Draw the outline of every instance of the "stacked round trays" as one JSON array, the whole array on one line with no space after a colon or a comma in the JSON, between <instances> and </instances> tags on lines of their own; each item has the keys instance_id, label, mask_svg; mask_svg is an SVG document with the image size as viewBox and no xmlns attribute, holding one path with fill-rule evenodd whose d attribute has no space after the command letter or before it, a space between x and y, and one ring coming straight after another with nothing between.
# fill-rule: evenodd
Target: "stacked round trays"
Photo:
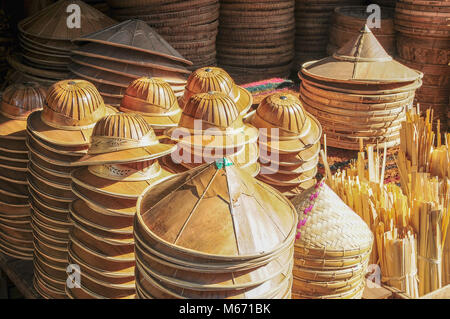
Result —
<instances>
[{"instance_id":1,"label":"stacked round trays","mask_svg":"<svg viewBox=\"0 0 450 319\"><path fill-rule=\"evenodd\" d=\"M218 32L219 20L219 0L173 0L169 1L155 0L122 1L118 0L108 0L109 5L113 8L111 12L113 17L120 21L135 18L145 21L149 26L153 28L179 52L185 57L193 62L193 66L189 67L190 71L200 67L216 64L216 37Z\"/></svg>"},{"instance_id":2,"label":"stacked round trays","mask_svg":"<svg viewBox=\"0 0 450 319\"><path fill-rule=\"evenodd\" d=\"M274 77L285 77L289 76L294 56L295 21L294 16L294 0L264 1L242 0L221 0L219 34L217 40L217 48L218 64L230 73L237 83L246 83Z\"/></svg>"},{"instance_id":3,"label":"stacked round trays","mask_svg":"<svg viewBox=\"0 0 450 319\"><path fill-rule=\"evenodd\" d=\"M158 157L171 153L176 146L160 144L153 130L141 115L120 113L103 117L95 126L91 138L91 145L86 155L73 165L85 166L71 172L72 191L79 198L70 204L70 216L73 226L70 231L68 253L69 263L79 265L81 273L80 287L66 287L68 297L78 299L126 299L135 297L133 218L135 214L137 197L147 188L172 176L169 172L162 170L157 161Z\"/></svg>"},{"instance_id":4,"label":"stacked round trays","mask_svg":"<svg viewBox=\"0 0 450 319\"><path fill-rule=\"evenodd\" d=\"M77 76L91 82L96 86L106 103L118 107L129 84L133 81L144 76L155 77L163 79L169 83L177 96L182 96L187 77L190 72L186 67L193 64L183 57L158 34L144 22L139 20L129 20L74 40L80 46L72 51L72 62L69 66L70 71Z\"/></svg>"},{"instance_id":5,"label":"stacked round trays","mask_svg":"<svg viewBox=\"0 0 450 319\"><path fill-rule=\"evenodd\" d=\"M26 176L28 160L28 152L25 141L26 119L31 112L41 109L45 102L46 91L36 83L26 83L22 84L15 84L6 88L2 95L0 106L0 228L0 252L15 258L27 260L33 260L33 238L31 226L31 209L28 197L29 196Z\"/></svg>"},{"instance_id":6,"label":"stacked round trays","mask_svg":"<svg viewBox=\"0 0 450 319\"><path fill-rule=\"evenodd\" d=\"M259 152L257 142L258 130L252 126L243 123L241 112L246 109L245 103L237 105L233 99L223 93L215 92L193 94L183 106L183 111L179 122L179 126L166 131L166 136L174 141L178 142L176 151L163 160L163 165L173 172L172 166L181 166L181 171L199 166L205 163L209 163L228 155L231 161L251 175L256 176L259 172L260 167L258 161Z\"/></svg>"},{"instance_id":7,"label":"stacked round trays","mask_svg":"<svg viewBox=\"0 0 450 319\"><path fill-rule=\"evenodd\" d=\"M404 0L398 0L395 11L395 27L397 31L397 49L400 62L412 68L420 71L424 73L423 80L423 85L416 93L416 100L422 110L429 108L433 108L435 120L440 119L441 123L445 125L448 116L450 89L449 81L450 73L449 59L450 55L450 47L449 43L450 31L449 25L450 13L450 2L446 1Z\"/></svg>"},{"instance_id":8,"label":"stacked round trays","mask_svg":"<svg viewBox=\"0 0 450 319\"><path fill-rule=\"evenodd\" d=\"M360 299L364 291L366 273L373 242L373 237L372 233L364 221L355 213L325 184L322 182L291 200L299 216L295 246L293 275L294 279L292 294L293 299Z\"/></svg>"},{"instance_id":9,"label":"stacked round trays","mask_svg":"<svg viewBox=\"0 0 450 319\"><path fill-rule=\"evenodd\" d=\"M300 99L305 109L319 120L327 137L327 145L334 147L355 150L359 150L359 139L363 139L366 143L384 145L390 148L399 144L401 123L405 118L405 111L412 106L415 90L420 87L422 74L399 63L387 54L370 30L365 26L354 38L330 57L317 61L306 62L298 74L302 81L300 91Z\"/></svg>"},{"instance_id":10,"label":"stacked round trays","mask_svg":"<svg viewBox=\"0 0 450 319\"><path fill-rule=\"evenodd\" d=\"M136 255L136 293L139 298L255 298L259 299L278 298L291 298L293 247L295 233L296 213L289 201L269 186L258 181L228 161L223 159L215 163L206 164L187 172L176 175L143 193L139 199L134 228Z\"/></svg>"},{"instance_id":11,"label":"stacked round trays","mask_svg":"<svg viewBox=\"0 0 450 319\"><path fill-rule=\"evenodd\" d=\"M304 62L325 57L329 38L329 30L331 22L331 17L335 8L339 6L364 5L366 1L362 0L295 0L295 21L296 25L295 38L295 54L294 69L298 70Z\"/></svg>"},{"instance_id":12,"label":"stacked round trays","mask_svg":"<svg viewBox=\"0 0 450 319\"><path fill-rule=\"evenodd\" d=\"M35 14L23 20L18 24L19 34L20 53L16 53L8 57L8 61L12 68L17 70L22 73L31 80L47 85L69 77L69 71L67 67L70 63L70 50L76 46L70 40L97 31L114 24L113 20L94 8L82 1L60 0ZM68 17L67 8L71 5L76 5L80 7L81 19L80 26L71 28L68 25Z\"/></svg>"},{"instance_id":13,"label":"stacked round trays","mask_svg":"<svg viewBox=\"0 0 450 319\"><path fill-rule=\"evenodd\" d=\"M67 276L66 269L68 262L67 248L70 224L69 217L69 205L76 198L71 189L71 178L70 174L73 170L72 164L86 154L93 127L100 118L115 111L105 105L99 93L91 83L81 80L66 80L55 83L49 90L43 110L34 112L27 119L27 144L29 151L28 184L31 197L33 238L35 251L34 258L35 271L34 286L41 296L45 298L66 298L65 290Z\"/></svg>"},{"instance_id":14,"label":"stacked round trays","mask_svg":"<svg viewBox=\"0 0 450 319\"><path fill-rule=\"evenodd\" d=\"M275 93L265 98L260 104L257 110L246 120L260 130L259 141L261 171L257 178L273 186L289 198L296 195L309 188L316 183L315 177L317 173L317 167L319 159L320 141L322 130L320 123L312 116L304 110L298 98L293 95L284 93Z\"/></svg>"},{"instance_id":15,"label":"stacked round trays","mask_svg":"<svg viewBox=\"0 0 450 319\"><path fill-rule=\"evenodd\" d=\"M331 23L329 35L329 43L327 49L327 53L331 55L353 38L367 22L372 13L371 11L367 12L367 6L348 6L344 7L336 7L331 19ZM381 8L381 18L379 21L380 25L379 28L375 26L371 28L372 31L385 50L391 55L395 55L396 49L396 42L394 24L394 9L390 8Z\"/></svg>"}]
</instances>

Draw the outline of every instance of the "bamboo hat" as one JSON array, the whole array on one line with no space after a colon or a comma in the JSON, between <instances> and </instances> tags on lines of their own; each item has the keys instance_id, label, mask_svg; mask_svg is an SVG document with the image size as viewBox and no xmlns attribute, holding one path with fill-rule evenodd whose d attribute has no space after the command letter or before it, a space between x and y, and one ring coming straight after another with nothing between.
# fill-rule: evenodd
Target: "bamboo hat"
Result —
<instances>
[{"instance_id":1,"label":"bamboo hat","mask_svg":"<svg viewBox=\"0 0 450 319\"><path fill-rule=\"evenodd\" d=\"M0 104L0 133L4 139L25 139L26 120L29 114L42 108L45 104L46 90L38 84L33 82L32 82L14 84L6 88L2 94L2 100Z\"/></svg>"},{"instance_id":2,"label":"bamboo hat","mask_svg":"<svg viewBox=\"0 0 450 319\"><path fill-rule=\"evenodd\" d=\"M104 116L116 112L111 108L105 106L103 99L93 84L83 80L63 80L52 85L47 94L46 102L42 111L33 112L28 118L27 123L27 129L39 138L50 143L63 146L72 146L85 145L89 143L89 138L96 122Z\"/></svg>"},{"instance_id":3,"label":"bamboo hat","mask_svg":"<svg viewBox=\"0 0 450 319\"><path fill-rule=\"evenodd\" d=\"M94 165L120 163L146 161L158 158L171 153L175 149L176 145L161 144L157 138L152 128L141 115L129 113L120 113L106 116L99 121L94 127L91 138L91 144L86 155L72 164L76 166L87 165Z\"/></svg>"},{"instance_id":4,"label":"bamboo hat","mask_svg":"<svg viewBox=\"0 0 450 319\"><path fill-rule=\"evenodd\" d=\"M241 115L245 115L251 107L253 103L253 96L245 89L236 85L234 81L226 71L217 67L205 67L197 70L190 75L183 96L179 102L183 110L192 95L200 93L205 93L213 91L221 92L229 96L235 103L238 110Z\"/></svg>"},{"instance_id":5,"label":"bamboo hat","mask_svg":"<svg viewBox=\"0 0 450 319\"><path fill-rule=\"evenodd\" d=\"M322 133L322 128L317 119L305 111L299 99L292 94L280 93L276 93L266 97L260 104L254 114L248 120L251 124L260 129L261 136L260 141L270 149L274 151L285 152L299 152L314 145L320 140ZM273 135L273 129L278 129L277 134Z\"/></svg>"},{"instance_id":6,"label":"bamboo hat","mask_svg":"<svg viewBox=\"0 0 450 319\"><path fill-rule=\"evenodd\" d=\"M175 126L178 124L182 111L179 106L177 99L170 85L163 80L156 78L143 77L134 81L128 86L121 103L120 110L124 112L134 112L142 115L149 124L156 129L162 129Z\"/></svg>"},{"instance_id":7,"label":"bamboo hat","mask_svg":"<svg viewBox=\"0 0 450 319\"><path fill-rule=\"evenodd\" d=\"M370 84L381 84L407 82L415 81L421 78L423 74L407 67L396 61L387 53L367 26L366 24L355 37L349 41L332 56L323 59L318 61L307 62L302 67L302 73L313 78L330 82Z\"/></svg>"},{"instance_id":8,"label":"bamboo hat","mask_svg":"<svg viewBox=\"0 0 450 319\"><path fill-rule=\"evenodd\" d=\"M197 147L220 148L235 148L256 141L258 137L258 130L252 126L244 124L234 101L224 93L214 92L194 94L185 106L179 122L179 127L168 130L166 135L177 142Z\"/></svg>"}]
</instances>

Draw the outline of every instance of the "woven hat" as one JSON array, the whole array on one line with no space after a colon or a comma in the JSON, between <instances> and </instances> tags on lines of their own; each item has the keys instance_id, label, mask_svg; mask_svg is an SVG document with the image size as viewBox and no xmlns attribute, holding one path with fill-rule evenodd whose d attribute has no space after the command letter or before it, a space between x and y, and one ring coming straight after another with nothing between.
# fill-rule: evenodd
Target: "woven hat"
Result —
<instances>
[{"instance_id":1,"label":"woven hat","mask_svg":"<svg viewBox=\"0 0 450 319\"><path fill-rule=\"evenodd\" d=\"M27 129L42 140L58 145L64 146L77 145L84 145L89 143L89 137L96 122L105 115L114 113L115 111L105 105L102 98L93 84L83 80L66 80L55 83L49 90L43 110L34 112L28 117L27 125Z\"/></svg>"},{"instance_id":2,"label":"woven hat","mask_svg":"<svg viewBox=\"0 0 450 319\"><path fill-rule=\"evenodd\" d=\"M128 86L121 103L120 110L124 112L134 112L142 115L149 124L156 129L164 129L170 127L177 126L181 115L182 110L180 108L176 97L170 85L161 79L155 78L142 77L134 81Z\"/></svg>"},{"instance_id":3,"label":"woven hat","mask_svg":"<svg viewBox=\"0 0 450 319\"><path fill-rule=\"evenodd\" d=\"M247 90L235 84L234 81L226 71L217 67L205 67L197 70L189 76L183 97L179 101L181 107L184 108L192 95L200 93L205 93L213 91L221 92L229 96L235 103L237 108L241 115L245 115L251 107L253 103L253 97Z\"/></svg>"},{"instance_id":4,"label":"woven hat","mask_svg":"<svg viewBox=\"0 0 450 319\"><path fill-rule=\"evenodd\" d=\"M244 124L234 101L225 94L217 92L210 92L193 95L185 106L179 122L179 127L171 129L167 132L167 136L180 143L198 147L221 148L234 148L256 141L258 137L258 130L252 126Z\"/></svg>"},{"instance_id":5,"label":"woven hat","mask_svg":"<svg viewBox=\"0 0 450 319\"><path fill-rule=\"evenodd\" d=\"M103 117L94 127L91 138L91 144L86 155L73 164L77 166L82 165L95 165L111 163L117 163L134 162L150 160L169 154L175 149L175 145L169 145L160 143L150 125L146 122L144 118L138 114L128 113L119 113Z\"/></svg>"},{"instance_id":6,"label":"woven hat","mask_svg":"<svg viewBox=\"0 0 450 319\"><path fill-rule=\"evenodd\" d=\"M0 131L3 138L12 139L25 139L26 119L31 112L41 109L45 103L46 91L43 87L36 83L32 82L26 83L19 83L11 85L4 90L2 94L2 100L0 106Z\"/></svg>"},{"instance_id":7,"label":"woven hat","mask_svg":"<svg viewBox=\"0 0 450 319\"><path fill-rule=\"evenodd\" d=\"M260 104L253 116L250 117L246 120L256 127L260 129L261 136L260 141L273 151L288 152L299 152L314 145L320 140L322 133L322 129L320 123L311 115L305 111L299 99L292 94L280 93L276 93L266 97ZM273 135L273 129L278 129L277 134Z\"/></svg>"}]
</instances>

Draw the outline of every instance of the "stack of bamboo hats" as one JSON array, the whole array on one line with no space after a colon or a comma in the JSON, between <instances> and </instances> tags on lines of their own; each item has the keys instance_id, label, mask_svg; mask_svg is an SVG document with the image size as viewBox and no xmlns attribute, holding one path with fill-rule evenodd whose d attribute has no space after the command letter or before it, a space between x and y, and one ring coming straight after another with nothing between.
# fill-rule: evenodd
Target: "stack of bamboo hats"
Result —
<instances>
[{"instance_id":1,"label":"stack of bamboo hats","mask_svg":"<svg viewBox=\"0 0 450 319\"><path fill-rule=\"evenodd\" d=\"M329 38L329 30L331 22L331 17L335 8L340 6L365 5L365 0L295 0L295 21L296 25L295 40L295 54L294 69L298 70L304 62L322 58L326 56L326 51Z\"/></svg>"},{"instance_id":2,"label":"stack of bamboo hats","mask_svg":"<svg viewBox=\"0 0 450 319\"><path fill-rule=\"evenodd\" d=\"M114 24L113 20L94 8L81 1L61 0L45 8L34 15L23 20L18 24L21 52L12 55L8 57L8 61L12 67L30 78L45 85L48 81L53 82L68 78L69 74L67 67L70 62L70 50L76 46L70 40L103 29ZM75 5L79 7L81 16L79 22L79 26L69 27L68 14L68 6Z\"/></svg>"},{"instance_id":3,"label":"stack of bamboo hats","mask_svg":"<svg viewBox=\"0 0 450 319\"><path fill-rule=\"evenodd\" d=\"M295 196L315 184L320 147L320 140L322 133L321 125L315 118L305 111L297 97L291 94L283 93L275 93L265 98L260 104L255 112L247 119L251 124L260 129L259 143L261 171L257 178L273 186L288 197Z\"/></svg>"},{"instance_id":4,"label":"stack of bamboo hats","mask_svg":"<svg viewBox=\"0 0 450 319\"><path fill-rule=\"evenodd\" d=\"M158 158L171 152L176 146L160 144L153 130L143 117L138 114L119 113L104 117L95 125L91 138L91 145L86 155L74 164L86 166L72 172L72 189L78 198L70 205L70 218L74 226L69 232L69 263L79 265L81 272L81 287L67 288L68 297L78 299L131 298L135 296L133 221L138 196L147 188L171 176L169 172L162 170L157 161Z\"/></svg>"},{"instance_id":5,"label":"stack of bamboo hats","mask_svg":"<svg viewBox=\"0 0 450 319\"><path fill-rule=\"evenodd\" d=\"M123 1L121 0L107 0L112 9L111 13L114 18L121 21L133 18L137 18L144 21L158 32L162 36L178 51L185 57L195 64L188 69L194 70L200 67L216 64L216 37L218 32L219 4L219 0L173 0L169 1L153 0Z\"/></svg>"},{"instance_id":6,"label":"stack of bamboo hats","mask_svg":"<svg viewBox=\"0 0 450 319\"><path fill-rule=\"evenodd\" d=\"M186 168L190 169L205 163L209 163L228 155L236 165L245 170L252 176L256 176L259 172L258 156L259 152L257 143L258 131L255 127L243 123L242 116L234 100L221 92L198 93L190 97L186 104L184 104L178 127L168 130L166 136L177 142L177 150L165 161L172 161Z\"/></svg>"},{"instance_id":7,"label":"stack of bamboo hats","mask_svg":"<svg viewBox=\"0 0 450 319\"><path fill-rule=\"evenodd\" d=\"M120 111L129 113L131 112L140 114L154 130L157 135L162 135L164 130L178 125L182 110L179 105L176 97L170 85L162 79L146 77L142 77L132 82L128 87L121 102Z\"/></svg>"},{"instance_id":8,"label":"stack of bamboo hats","mask_svg":"<svg viewBox=\"0 0 450 319\"><path fill-rule=\"evenodd\" d=\"M384 145L391 147L399 144L401 123L406 116L405 111L412 106L415 90L420 87L422 74L399 63L389 56L366 25L356 36L330 57L317 61L306 62L299 73L302 82L300 92L300 99L306 110L318 118L327 136L327 142L329 146L355 150L359 149L359 139L364 139L366 143Z\"/></svg>"},{"instance_id":9,"label":"stack of bamboo hats","mask_svg":"<svg viewBox=\"0 0 450 319\"><path fill-rule=\"evenodd\" d=\"M31 112L41 109L45 102L46 91L36 83L27 83L23 84L15 84L6 88L3 93L0 105L0 227L0 252L19 259L31 260L33 256L33 242L31 226L31 210L28 195L26 174L28 159L28 154L25 139L26 119Z\"/></svg>"},{"instance_id":10,"label":"stack of bamboo hats","mask_svg":"<svg viewBox=\"0 0 450 319\"><path fill-rule=\"evenodd\" d=\"M100 93L108 104L118 107L129 84L140 77L146 76L162 78L171 85L173 89L178 96L182 95L187 76L191 72L185 67L193 64L184 58L153 29L144 22L139 20L129 20L74 40L80 46L72 51L72 63L69 67L70 71L76 75L95 84Z\"/></svg>"},{"instance_id":11,"label":"stack of bamboo hats","mask_svg":"<svg viewBox=\"0 0 450 319\"><path fill-rule=\"evenodd\" d=\"M98 120L114 111L106 106L102 98L95 87L91 83L81 80L65 80L56 83L49 89L43 110L34 112L28 117L27 126L27 145L29 149L29 157L28 184L31 197L33 238L35 251L34 260L35 269L34 284L37 291L45 298L65 298L65 291L67 275L66 270L68 263L67 247L69 236L69 205L76 198L71 189L71 178L70 174L73 169L72 165L87 153L93 127Z\"/></svg>"},{"instance_id":12,"label":"stack of bamboo hats","mask_svg":"<svg viewBox=\"0 0 450 319\"><path fill-rule=\"evenodd\" d=\"M327 185L322 182L291 200L297 211L299 218L295 245L293 274L294 280L292 294L293 299L361 299L365 284L365 277L373 243L373 235L365 222L342 201Z\"/></svg>"},{"instance_id":13,"label":"stack of bamboo hats","mask_svg":"<svg viewBox=\"0 0 450 319\"><path fill-rule=\"evenodd\" d=\"M176 175L143 193L138 201L138 209L134 225L136 256L136 290L138 298L254 298L258 299L279 298L290 298L292 278L293 248L297 216L292 204L278 192L267 185L258 181L223 158L212 164L206 164L185 173Z\"/></svg>"},{"instance_id":14,"label":"stack of bamboo hats","mask_svg":"<svg viewBox=\"0 0 450 319\"><path fill-rule=\"evenodd\" d=\"M294 0L264 1L238 0L221 0L219 34L217 40L217 48L218 64L230 73L237 83L246 83L273 77L285 77L289 76L294 56L295 23L294 14Z\"/></svg>"},{"instance_id":15,"label":"stack of bamboo hats","mask_svg":"<svg viewBox=\"0 0 450 319\"><path fill-rule=\"evenodd\" d=\"M432 107L435 119L440 119L441 123L447 122L448 111L449 107L450 87L449 81L450 73L450 45L449 43L450 31L449 23L450 19L450 3L447 1L429 1L407 0L398 0L395 11L395 27L397 31L397 50L400 58L400 62L412 68L424 72L423 85L416 93L416 102L420 104L421 111Z\"/></svg>"},{"instance_id":16,"label":"stack of bamboo hats","mask_svg":"<svg viewBox=\"0 0 450 319\"><path fill-rule=\"evenodd\" d=\"M367 6L348 6L346 7L337 7L334 12L331 18L331 24L329 34L329 43L327 49L327 53L331 55L353 38L367 22L372 12L367 12ZM374 26L371 30L385 50L391 55L395 55L396 49L396 43L394 23L394 9L390 8L381 8L381 15L379 27Z\"/></svg>"}]
</instances>

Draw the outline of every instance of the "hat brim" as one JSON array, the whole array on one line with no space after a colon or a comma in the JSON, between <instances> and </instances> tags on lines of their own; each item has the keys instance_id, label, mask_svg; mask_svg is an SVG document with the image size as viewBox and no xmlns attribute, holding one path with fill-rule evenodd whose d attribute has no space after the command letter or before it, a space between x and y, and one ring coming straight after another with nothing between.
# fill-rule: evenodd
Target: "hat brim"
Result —
<instances>
[{"instance_id":1,"label":"hat brim","mask_svg":"<svg viewBox=\"0 0 450 319\"><path fill-rule=\"evenodd\" d=\"M11 119L6 117L2 114L0 114L0 131L1 137L6 138L4 139L19 140L24 140L26 137L26 127L27 123L26 120L19 120Z\"/></svg>"},{"instance_id":2,"label":"hat brim","mask_svg":"<svg viewBox=\"0 0 450 319\"><path fill-rule=\"evenodd\" d=\"M25 143L25 139L21 140L14 140L6 138L2 136L0 136L0 149L4 151L7 151L13 153L28 153L28 150Z\"/></svg>"},{"instance_id":3,"label":"hat brim","mask_svg":"<svg viewBox=\"0 0 450 319\"><path fill-rule=\"evenodd\" d=\"M273 174L268 171L264 172L264 166L262 166L259 176L263 179L267 181L271 184L279 186L292 186L301 184L312 179L316 176L318 170L317 167L299 174L288 175L284 174L277 173Z\"/></svg>"},{"instance_id":4,"label":"hat brim","mask_svg":"<svg viewBox=\"0 0 450 319\"><path fill-rule=\"evenodd\" d=\"M176 145L172 145L159 143L156 144L148 146L117 151L99 154L88 154L84 156L75 162L71 163L71 166L97 165L110 164L114 164L145 161L155 159L169 154L175 150Z\"/></svg>"},{"instance_id":5,"label":"hat brim","mask_svg":"<svg viewBox=\"0 0 450 319\"><path fill-rule=\"evenodd\" d=\"M240 95L238 101L236 101L236 106L239 111L241 115L246 115L252 106L253 104L253 97L250 92L246 90L246 89L239 86L237 86L239 90Z\"/></svg>"},{"instance_id":6,"label":"hat brim","mask_svg":"<svg viewBox=\"0 0 450 319\"><path fill-rule=\"evenodd\" d=\"M131 110L121 107L120 106L119 110L126 113L136 113L142 116L148 124L149 124L155 129L161 130L162 129L166 129L177 126L181 117L182 112L181 111L176 114L177 115L169 116L150 116L145 114L147 113L143 113Z\"/></svg>"},{"instance_id":7,"label":"hat brim","mask_svg":"<svg viewBox=\"0 0 450 319\"><path fill-rule=\"evenodd\" d=\"M267 146L260 142L260 159L267 162L277 162L280 166L289 167L295 167L300 166L306 162L310 161L318 156L320 152L321 146L320 142L315 143L312 147L306 149L299 152L294 152L284 153L278 152L271 150L267 150Z\"/></svg>"},{"instance_id":8,"label":"hat brim","mask_svg":"<svg viewBox=\"0 0 450 319\"><path fill-rule=\"evenodd\" d=\"M151 185L155 185L173 175L171 173L161 168L161 170L153 177L147 180L139 181L115 181L97 176L91 173L87 167L83 167L73 171L71 175L73 183L80 186L85 189L98 193L118 198L133 199L137 199L145 189Z\"/></svg>"},{"instance_id":9,"label":"hat brim","mask_svg":"<svg viewBox=\"0 0 450 319\"><path fill-rule=\"evenodd\" d=\"M41 111L36 111L31 114L28 118L27 123L27 127L34 135L43 140L50 143L61 146L82 146L90 144L90 137L93 131L93 127L85 129L72 130L68 130L58 129L50 126L43 122L41 118ZM116 113L116 110L111 107L106 106L106 110L105 115L107 115Z\"/></svg>"},{"instance_id":10,"label":"hat brim","mask_svg":"<svg viewBox=\"0 0 450 319\"><path fill-rule=\"evenodd\" d=\"M185 167L180 164L174 163L171 158L171 156L165 156L160 159L160 161L161 167L170 172L173 174L177 174L185 172L190 169Z\"/></svg>"}]
</instances>

